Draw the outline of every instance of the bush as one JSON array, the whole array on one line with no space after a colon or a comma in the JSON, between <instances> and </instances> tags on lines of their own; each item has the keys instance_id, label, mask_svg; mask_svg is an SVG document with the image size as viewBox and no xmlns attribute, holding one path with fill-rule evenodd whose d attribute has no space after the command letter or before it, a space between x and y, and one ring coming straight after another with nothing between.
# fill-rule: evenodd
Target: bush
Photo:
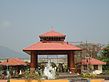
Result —
<instances>
[{"instance_id":1,"label":"bush","mask_svg":"<svg viewBox=\"0 0 109 82\"><path fill-rule=\"evenodd\" d=\"M109 70L105 70L106 71L102 71L104 72L100 74L102 75L109 75Z\"/></svg>"},{"instance_id":2,"label":"bush","mask_svg":"<svg viewBox=\"0 0 109 82\"><path fill-rule=\"evenodd\" d=\"M36 79L38 80L42 77L36 72L29 73L31 72L29 71L25 71L25 73L21 75L18 76L21 77L22 77L26 79Z\"/></svg>"},{"instance_id":3,"label":"bush","mask_svg":"<svg viewBox=\"0 0 109 82\"><path fill-rule=\"evenodd\" d=\"M95 78L96 76L96 74L88 73L83 73L81 76L84 78Z\"/></svg>"}]
</instances>

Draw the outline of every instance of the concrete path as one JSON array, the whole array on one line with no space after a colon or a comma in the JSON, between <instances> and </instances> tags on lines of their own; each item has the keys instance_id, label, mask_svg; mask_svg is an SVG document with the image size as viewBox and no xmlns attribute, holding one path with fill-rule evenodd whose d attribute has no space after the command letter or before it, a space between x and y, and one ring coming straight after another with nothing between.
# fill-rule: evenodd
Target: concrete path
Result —
<instances>
[{"instance_id":1,"label":"concrete path","mask_svg":"<svg viewBox=\"0 0 109 82\"><path fill-rule=\"evenodd\" d=\"M109 80L105 80L104 82L109 82Z\"/></svg>"},{"instance_id":2,"label":"concrete path","mask_svg":"<svg viewBox=\"0 0 109 82\"><path fill-rule=\"evenodd\" d=\"M0 80L0 82L7 82L7 80Z\"/></svg>"}]
</instances>

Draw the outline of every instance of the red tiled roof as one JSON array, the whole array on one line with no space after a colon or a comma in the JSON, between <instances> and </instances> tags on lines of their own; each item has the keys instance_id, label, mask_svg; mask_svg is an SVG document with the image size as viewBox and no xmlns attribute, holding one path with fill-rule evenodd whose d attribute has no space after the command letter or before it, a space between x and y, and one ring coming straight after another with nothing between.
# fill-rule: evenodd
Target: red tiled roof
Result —
<instances>
[{"instance_id":1,"label":"red tiled roof","mask_svg":"<svg viewBox=\"0 0 109 82\"><path fill-rule=\"evenodd\" d=\"M55 31L51 31L44 33L38 36L41 37L63 37L67 36L63 34Z\"/></svg>"},{"instance_id":2,"label":"red tiled roof","mask_svg":"<svg viewBox=\"0 0 109 82\"><path fill-rule=\"evenodd\" d=\"M92 57L88 58L90 57L83 59L81 63L84 65L88 64L95 65L102 65L107 63L105 62L103 62L97 59L91 58Z\"/></svg>"},{"instance_id":3,"label":"red tiled roof","mask_svg":"<svg viewBox=\"0 0 109 82\"><path fill-rule=\"evenodd\" d=\"M34 44L33 44L30 46L23 49L24 50L81 50L81 48L75 46L69 43L65 42L38 42Z\"/></svg>"},{"instance_id":4,"label":"red tiled roof","mask_svg":"<svg viewBox=\"0 0 109 82\"><path fill-rule=\"evenodd\" d=\"M27 65L24 61L18 58L10 58L0 63L0 65L1 65L8 66L6 65L11 66L23 65Z\"/></svg>"}]
</instances>

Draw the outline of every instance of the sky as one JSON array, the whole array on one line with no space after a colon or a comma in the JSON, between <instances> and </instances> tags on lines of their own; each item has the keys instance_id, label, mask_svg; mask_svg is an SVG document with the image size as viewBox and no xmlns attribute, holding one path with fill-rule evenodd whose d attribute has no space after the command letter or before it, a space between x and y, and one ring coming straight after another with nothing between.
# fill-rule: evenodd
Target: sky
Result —
<instances>
[{"instance_id":1,"label":"sky","mask_svg":"<svg viewBox=\"0 0 109 82\"><path fill-rule=\"evenodd\" d=\"M90 42L106 44L109 43L109 0L0 0L0 45L7 47L16 51L21 52L23 48L24 48L34 43L39 41L39 34L50 31L52 29L53 29L58 32L60 32L67 35L66 40L66 41L73 42L87 41Z\"/></svg>"}]
</instances>

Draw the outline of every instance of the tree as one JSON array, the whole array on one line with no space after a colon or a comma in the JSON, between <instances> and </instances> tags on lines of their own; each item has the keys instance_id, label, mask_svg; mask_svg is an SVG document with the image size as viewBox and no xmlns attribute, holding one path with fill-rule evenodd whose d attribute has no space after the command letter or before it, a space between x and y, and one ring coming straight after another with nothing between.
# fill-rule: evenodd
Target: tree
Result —
<instances>
[{"instance_id":1,"label":"tree","mask_svg":"<svg viewBox=\"0 0 109 82\"><path fill-rule=\"evenodd\" d=\"M76 52L74 53L78 55L75 55L75 59L77 59L75 61L77 64L78 65L78 62L81 62L82 59L87 58L87 62L90 62L90 57L94 58L98 58L97 57L98 52L102 49L101 48L103 45L99 43L90 43L86 41L87 42L82 42L78 45L76 45L82 49L82 51L80 52ZM87 66L88 70L86 71L90 73L92 71L91 66L89 63ZM76 66L76 67L77 67L77 66Z\"/></svg>"},{"instance_id":2,"label":"tree","mask_svg":"<svg viewBox=\"0 0 109 82\"><path fill-rule=\"evenodd\" d=\"M99 59L104 62L106 62L106 65L103 66L103 70L109 70L109 44L103 48L102 49L100 52Z\"/></svg>"},{"instance_id":3,"label":"tree","mask_svg":"<svg viewBox=\"0 0 109 82\"><path fill-rule=\"evenodd\" d=\"M81 52L82 58L89 57L97 58L97 55L100 50L101 50L102 44L95 43L91 43L85 42L87 43L83 42L85 43L82 42L80 45L77 46L80 47L82 50L82 54Z\"/></svg>"},{"instance_id":4,"label":"tree","mask_svg":"<svg viewBox=\"0 0 109 82\"><path fill-rule=\"evenodd\" d=\"M109 44L101 50L101 58L105 63L106 61L108 65L109 63Z\"/></svg>"}]
</instances>

